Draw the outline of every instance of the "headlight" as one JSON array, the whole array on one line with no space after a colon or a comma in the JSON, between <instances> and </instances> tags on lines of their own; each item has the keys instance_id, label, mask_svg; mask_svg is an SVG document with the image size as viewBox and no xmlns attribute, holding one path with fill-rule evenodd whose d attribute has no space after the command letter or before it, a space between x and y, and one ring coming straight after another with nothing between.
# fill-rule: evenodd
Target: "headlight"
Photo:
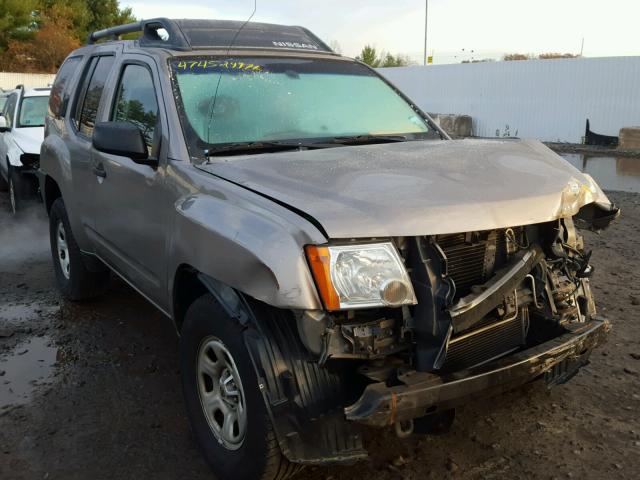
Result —
<instances>
[{"instance_id":1,"label":"headlight","mask_svg":"<svg viewBox=\"0 0 640 480\"><path fill-rule=\"evenodd\" d=\"M342 246L307 246L305 250L320 294L327 310L333 310L416 304L416 298L409 278L403 263L395 247L389 242Z\"/></svg>"},{"instance_id":2,"label":"headlight","mask_svg":"<svg viewBox=\"0 0 640 480\"><path fill-rule=\"evenodd\" d=\"M590 177L587 178L592 183L582 183L574 179L569 181L563 190L561 196L560 215L564 217L575 215L583 205L593 202L597 193L596 185Z\"/></svg>"}]
</instances>

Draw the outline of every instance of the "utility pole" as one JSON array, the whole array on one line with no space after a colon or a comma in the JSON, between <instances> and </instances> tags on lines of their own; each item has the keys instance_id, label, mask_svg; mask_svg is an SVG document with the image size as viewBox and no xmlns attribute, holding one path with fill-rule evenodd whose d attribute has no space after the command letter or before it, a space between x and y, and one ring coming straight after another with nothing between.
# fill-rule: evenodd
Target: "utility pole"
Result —
<instances>
[{"instance_id":1,"label":"utility pole","mask_svg":"<svg viewBox=\"0 0 640 480\"><path fill-rule=\"evenodd\" d=\"M425 18L424 39L424 65L427 65L428 56L427 47L427 36L428 14L428 0L425 0Z\"/></svg>"}]
</instances>

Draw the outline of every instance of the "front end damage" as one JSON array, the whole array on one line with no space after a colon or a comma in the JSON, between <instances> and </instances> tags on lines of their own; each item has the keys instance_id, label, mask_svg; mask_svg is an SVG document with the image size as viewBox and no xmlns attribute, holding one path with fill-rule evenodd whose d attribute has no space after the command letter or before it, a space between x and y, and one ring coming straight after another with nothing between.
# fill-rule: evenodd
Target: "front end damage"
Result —
<instances>
[{"instance_id":1,"label":"front end damage","mask_svg":"<svg viewBox=\"0 0 640 480\"><path fill-rule=\"evenodd\" d=\"M592 349L604 341L610 328L609 322L597 315L589 282L594 269L590 263L591 252L587 251L571 217L544 223L485 231L429 236L393 238L393 242L405 263L417 300L414 306L340 311L336 312L306 311L296 315L297 332L313 363L321 368L351 371L358 377L359 392L343 403L341 415L327 414L326 419L345 424L340 427L346 438L357 438L356 423L379 427L394 426L401 437L413 432L414 420L432 417L473 399L507 390L536 379L542 379L551 385L565 382L587 363ZM584 217L574 217L583 226L601 229L620 213L613 205L607 212L597 210ZM329 457L336 461L356 459L363 454L359 446L345 441L349 448L342 451L337 440Z\"/></svg>"}]
</instances>

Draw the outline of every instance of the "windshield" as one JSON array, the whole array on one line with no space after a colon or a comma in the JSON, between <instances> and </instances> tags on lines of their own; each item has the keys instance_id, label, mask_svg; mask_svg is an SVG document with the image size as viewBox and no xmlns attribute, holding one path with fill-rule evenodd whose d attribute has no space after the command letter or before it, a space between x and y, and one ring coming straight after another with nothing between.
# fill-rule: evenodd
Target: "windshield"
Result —
<instances>
[{"instance_id":1,"label":"windshield","mask_svg":"<svg viewBox=\"0 0 640 480\"><path fill-rule=\"evenodd\" d=\"M45 118L47 112L49 97L45 96L39 96L35 97L24 97L21 104L19 118L17 127L43 127Z\"/></svg>"},{"instance_id":2,"label":"windshield","mask_svg":"<svg viewBox=\"0 0 640 480\"><path fill-rule=\"evenodd\" d=\"M180 95L181 119L190 147L205 148L212 145L240 142L258 142L321 139L359 135L404 135L412 137L437 136L418 112L377 75L369 69L354 62L318 59L276 58L208 58L172 59L171 65Z\"/></svg>"}]
</instances>

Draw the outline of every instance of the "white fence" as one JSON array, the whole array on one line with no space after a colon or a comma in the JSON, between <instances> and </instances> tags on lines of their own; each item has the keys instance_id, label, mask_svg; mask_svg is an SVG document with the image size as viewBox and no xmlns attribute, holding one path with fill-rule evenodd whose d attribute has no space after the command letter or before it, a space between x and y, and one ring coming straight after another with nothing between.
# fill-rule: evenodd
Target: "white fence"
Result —
<instances>
[{"instance_id":1,"label":"white fence","mask_svg":"<svg viewBox=\"0 0 640 480\"><path fill-rule=\"evenodd\" d=\"M627 126L640 126L640 57L613 57L607 58L541 60L419 66L382 69L378 70L402 90L425 111L430 112L472 115L474 135L483 137L514 136L551 141L579 143L584 134L586 118L590 120L591 130L597 133L617 136L620 128Z\"/></svg>"},{"instance_id":2,"label":"white fence","mask_svg":"<svg viewBox=\"0 0 640 480\"><path fill-rule=\"evenodd\" d=\"M0 72L0 88L7 90L15 88L15 86L21 84L27 87L43 87L53 83L55 76L54 74L38 74L24 73Z\"/></svg>"}]
</instances>

